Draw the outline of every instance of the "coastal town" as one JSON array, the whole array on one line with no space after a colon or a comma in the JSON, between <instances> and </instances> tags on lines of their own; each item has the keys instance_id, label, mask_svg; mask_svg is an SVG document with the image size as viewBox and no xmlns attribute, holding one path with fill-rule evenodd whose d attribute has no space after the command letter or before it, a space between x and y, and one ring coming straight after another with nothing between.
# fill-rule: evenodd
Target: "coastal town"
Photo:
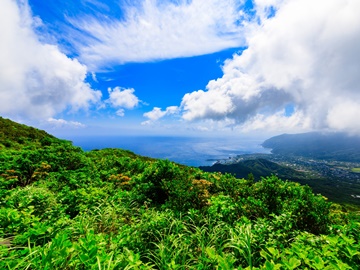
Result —
<instances>
[{"instance_id":1,"label":"coastal town","mask_svg":"<svg viewBox=\"0 0 360 270\"><path fill-rule=\"evenodd\" d=\"M338 201L345 200L353 204L360 204L360 163L356 162L350 162L331 160L315 159L298 156L289 156L274 154L243 154L241 155L235 155L225 159L217 160L215 164L229 165L234 164L240 164L249 160L264 159L273 162L282 167L292 169L294 173L292 177L288 178L303 184L309 185L315 190L326 195L328 197Z\"/></svg>"},{"instance_id":2,"label":"coastal town","mask_svg":"<svg viewBox=\"0 0 360 270\"><path fill-rule=\"evenodd\" d=\"M310 159L305 157L297 156L288 156L273 154L247 154L243 155L238 155L231 157L227 159L218 160L217 163L224 164L233 164L241 162L247 160L251 160L261 158L274 162L282 166L294 169L296 171L301 172L311 178L315 178L320 179L322 178L338 180L345 180L349 182L360 183L360 173L357 171L360 167L360 163L329 160L324 160Z\"/></svg>"}]
</instances>

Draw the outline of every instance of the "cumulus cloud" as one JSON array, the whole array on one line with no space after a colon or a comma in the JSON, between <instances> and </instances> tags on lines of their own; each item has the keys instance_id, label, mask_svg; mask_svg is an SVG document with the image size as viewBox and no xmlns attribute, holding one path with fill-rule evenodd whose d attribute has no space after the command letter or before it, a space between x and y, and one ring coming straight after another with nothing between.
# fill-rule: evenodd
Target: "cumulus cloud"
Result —
<instances>
[{"instance_id":1,"label":"cumulus cloud","mask_svg":"<svg viewBox=\"0 0 360 270\"><path fill-rule=\"evenodd\" d=\"M124 108L128 109L132 109L138 106L138 105L140 101L136 95L134 94L135 90L133 88L129 88L129 89L118 87L114 87L116 88L108 88L109 95L109 99L106 101L114 108L121 108L115 113L119 116L123 116L125 115L123 107Z\"/></svg>"},{"instance_id":2,"label":"cumulus cloud","mask_svg":"<svg viewBox=\"0 0 360 270\"><path fill-rule=\"evenodd\" d=\"M143 125L150 124L168 115L171 115L179 113L179 107L177 106L170 106L165 109L167 110L162 111L161 108L157 107L154 107L152 111L144 113L143 116L149 119L149 120L142 122Z\"/></svg>"},{"instance_id":3,"label":"cumulus cloud","mask_svg":"<svg viewBox=\"0 0 360 270\"><path fill-rule=\"evenodd\" d=\"M109 97L109 101L112 106L117 107L123 107L128 109L132 109L133 108L139 104L139 99L134 94L135 90L132 88L128 89L124 89L120 87L116 87L112 89L108 87Z\"/></svg>"},{"instance_id":4,"label":"cumulus cloud","mask_svg":"<svg viewBox=\"0 0 360 270\"><path fill-rule=\"evenodd\" d=\"M92 89L85 81L87 68L75 59L71 59L61 52L57 46L42 43L33 28L39 23L39 19L33 19L26 1L1 0L0 5L0 34L1 38L0 45L0 111L1 115L37 119L47 119L65 110L87 109L91 103L97 103L101 97L101 93Z\"/></svg>"},{"instance_id":5,"label":"cumulus cloud","mask_svg":"<svg viewBox=\"0 0 360 270\"><path fill-rule=\"evenodd\" d=\"M360 75L360 17L357 12L360 8L360 2L356 0L313 1L309 0L258 0L256 8L260 23L249 26L246 36L248 47L241 55L235 55L223 64L223 77L210 81L205 89L186 94L183 98L181 107L184 111L182 117L186 120L212 119L218 121L231 118L238 125L248 129L269 128L290 129L316 129L355 130L360 134L360 127L356 119L360 112ZM290 116L284 115L283 110L289 104L295 105L295 112ZM269 17L270 6L277 12Z\"/></svg>"},{"instance_id":6,"label":"cumulus cloud","mask_svg":"<svg viewBox=\"0 0 360 270\"><path fill-rule=\"evenodd\" d=\"M190 1L186 0L172 1L145 0L141 1L135 1L131 4L127 1L127 6L123 6L124 18L114 19L103 19L87 17L71 21L76 27L85 31L91 38L84 36L87 45L77 44L82 60L93 68L99 68L110 62L114 63L140 62L200 55L216 52L224 49L237 47L245 45L242 35L243 27L241 21L246 21L246 16L237 9L244 1L240 0L194 0Z\"/></svg>"}]
</instances>

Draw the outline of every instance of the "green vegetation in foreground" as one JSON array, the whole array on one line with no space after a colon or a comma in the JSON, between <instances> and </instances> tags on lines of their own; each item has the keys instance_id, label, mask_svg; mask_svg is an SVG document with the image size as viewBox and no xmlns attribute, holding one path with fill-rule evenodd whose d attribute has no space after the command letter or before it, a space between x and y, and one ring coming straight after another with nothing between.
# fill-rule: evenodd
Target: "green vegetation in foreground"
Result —
<instances>
[{"instance_id":1,"label":"green vegetation in foreground","mask_svg":"<svg viewBox=\"0 0 360 270\"><path fill-rule=\"evenodd\" d=\"M26 144L13 141L23 130L17 126L9 136L0 135L0 144L7 140L16 147L6 146L0 150L0 269L356 269L360 263L360 226L358 217L353 213L344 211L341 206L329 203L323 196L313 194L310 188L296 183L283 181L274 176L267 177L258 182L252 180L238 179L228 174L208 173L196 168L181 166L165 160L156 160L138 156L131 152L117 149L108 149L86 152L66 141L62 141L50 136L41 137L36 129L31 140L25 138ZM47 144L40 144L41 140L46 140Z\"/></svg>"},{"instance_id":2,"label":"green vegetation in foreground","mask_svg":"<svg viewBox=\"0 0 360 270\"><path fill-rule=\"evenodd\" d=\"M360 173L360 168L352 168L352 170L351 171L355 173Z\"/></svg>"}]
</instances>

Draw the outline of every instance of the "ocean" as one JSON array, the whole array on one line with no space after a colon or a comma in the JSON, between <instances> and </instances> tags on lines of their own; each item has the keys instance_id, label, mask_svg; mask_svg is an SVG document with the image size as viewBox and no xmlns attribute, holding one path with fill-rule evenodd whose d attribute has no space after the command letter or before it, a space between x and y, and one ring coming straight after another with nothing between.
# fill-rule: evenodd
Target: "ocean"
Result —
<instances>
[{"instance_id":1,"label":"ocean","mask_svg":"<svg viewBox=\"0 0 360 270\"><path fill-rule=\"evenodd\" d=\"M234 138L228 138L224 139L216 138L173 137L159 136L80 136L77 137L65 138L72 141L74 145L78 146L87 151L95 149L112 148L119 148L129 150L137 154L154 158L167 159L184 165L193 166L210 166L218 160L223 159L242 154L261 153L269 153L269 149L266 149L261 146L262 140Z\"/></svg>"}]
</instances>

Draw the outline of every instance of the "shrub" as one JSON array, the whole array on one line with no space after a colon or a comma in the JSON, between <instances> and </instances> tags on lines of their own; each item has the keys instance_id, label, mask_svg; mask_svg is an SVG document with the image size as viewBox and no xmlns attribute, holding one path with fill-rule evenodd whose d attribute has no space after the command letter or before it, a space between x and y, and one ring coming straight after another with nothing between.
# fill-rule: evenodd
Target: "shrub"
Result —
<instances>
[{"instance_id":1,"label":"shrub","mask_svg":"<svg viewBox=\"0 0 360 270\"><path fill-rule=\"evenodd\" d=\"M330 212L330 205L322 195L313 195L311 188L307 186L302 186L297 183L279 180L275 175L270 177L264 178L259 182L254 184L251 192L253 197L259 199L263 202L262 208L265 212L261 214L271 215L272 214L278 215L290 212L294 217L294 224L297 229L301 230L305 230L316 234L325 233L330 224L330 220L329 216Z\"/></svg>"}]
</instances>

